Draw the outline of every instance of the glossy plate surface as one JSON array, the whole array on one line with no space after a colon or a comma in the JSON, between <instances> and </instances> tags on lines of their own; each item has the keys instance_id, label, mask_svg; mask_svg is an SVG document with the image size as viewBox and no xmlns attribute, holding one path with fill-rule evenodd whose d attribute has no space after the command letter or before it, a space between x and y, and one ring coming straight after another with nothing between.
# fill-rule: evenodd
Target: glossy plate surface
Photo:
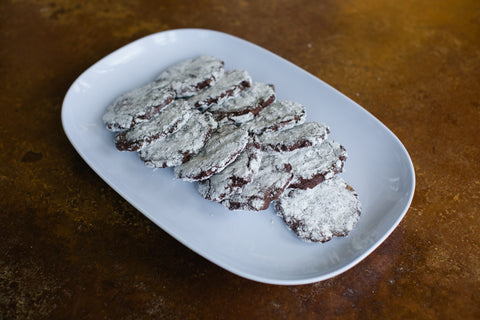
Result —
<instances>
[{"instance_id":1,"label":"glossy plate surface","mask_svg":"<svg viewBox=\"0 0 480 320\"><path fill-rule=\"evenodd\" d=\"M117 192L152 221L183 244L214 263L240 276L260 282L287 285L312 283L332 277L351 268L381 244L400 222L410 205L414 193L415 179L412 162L405 148L392 132L363 108L319 79L280 57L258 46L233 36L215 31L199 29L177 29L158 33L137 40L115 51L86 70L70 87L63 102L62 121L65 133L75 148L89 166ZM289 99L302 103L307 108L307 121L322 121L331 127L330 138L344 145L349 155L342 177L358 191L363 208L361 220L347 238L336 238L324 244L306 243L298 239L275 214L272 208L260 213L244 212L230 212L220 205L203 199L197 192L195 184L174 179L172 168L155 170L146 167L136 153L116 151L113 142L113 134L105 129L102 120L106 106L122 93L153 80L158 73L171 64L200 54L209 54L224 60L226 69L238 68L248 71L254 80L274 84L278 99Z\"/></svg>"}]
</instances>

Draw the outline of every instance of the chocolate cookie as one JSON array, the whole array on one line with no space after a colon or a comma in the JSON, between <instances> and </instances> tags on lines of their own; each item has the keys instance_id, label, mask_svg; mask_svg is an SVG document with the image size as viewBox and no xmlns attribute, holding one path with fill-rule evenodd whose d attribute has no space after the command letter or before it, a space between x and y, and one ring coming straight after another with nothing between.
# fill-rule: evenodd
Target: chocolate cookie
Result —
<instances>
[{"instance_id":1,"label":"chocolate cookie","mask_svg":"<svg viewBox=\"0 0 480 320\"><path fill-rule=\"evenodd\" d=\"M188 161L174 168L175 177L188 181L195 181L208 179L212 175L222 171L228 165L233 162L244 149L248 141L248 133L246 130L239 128L232 124L219 128L207 141L203 149L195 156Z\"/></svg>"},{"instance_id":2,"label":"chocolate cookie","mask_svg":"<svg viewBox=\"0 0 480 320\"><path fill-rule=\"evenodd\" d=\"M347 157L347 154L344 147L334 141L326 140L319 145L297 149L289 152L277 152L273 153L280 159L277 160L292 167L292 172L294 176L288 188L299 188L301 189L312 188L323 181L332 177L343 170L343 167Z\"/></svg>"},{"instance_id":3,"label":"chocolate cookie","mask_svg":"<svg viewBox=\"0 0 480 320\"><path fill-rule=\"evenodd\" d=\"M324 124L317 122L306 122L287 130L266 132L259 136L258 140L263 150L268 151L276 151L280 152L285 151L292 151L299 148L318 145L324 141L327 137L330 129Z\"/></svg>"},{"instance_id":4,"label":"chocolate cookie","mask_svg":"<svg viewBox=\"0 0 480 320\"><path fill-rule=\"evenodd\" d=\"M167 135L175 132L185 124L194 111L190 107L190 105L183 100L176 100L165 108L152 119L137 126L127 131L120 132L115 138L115 144L118 150L125 151L137 151L147 144L164 137Z\"/></svg>"},{"instance_id":5,"label":"chocolate cookie","mask_svg":"<svg viewBox=\"0 0 480 320\"><path fill-rule=\"evenodd\" d=\"M304 122L306 117L305 107L299 103L287 100L283 100L281 101L276 101L260 111L253 120L244 124L249 131L258 134L274 131L285 130L293 127Z\"/></svg>"},{"instance_id":6,"label":"chocolate cookie","mask_svg":"<svg viewBox=\"0 0 480 320\"><path fill-rule=\"evenodd\" d=\"M220 202L227 208L231 210L251 210L258 211L267 209L272 201L276 200L282 193L289 184L293 176L290 166L284 164L271 152L264 152L258 172L254 176L251 182L245 184L240 192L232 194Z\"/></svg>"},{"instance_id":7,"label":"chocolate cookie","mask_svg":"<svg viewBox=\"0 0 480 320\"><path fill-rule=\"evenodd\" d=\"M157 168L161 168L177 166L187 161L201 150L213 131L217 128L217 123L209 113L202 113L195 109L194 112L187 122L177 132L170 134L147 145L143 148L139 150L140 157L148 167Z\"/></svg>"},{"instance_id":8,"label":"chocolate cookie","mask_svg":"<svg viewBox=\"0 0 480 320\"><path fill-rule=\"evenodd\" d=\"M160 74L158 76L156 80L158 83L162 83L170 85L176 93L177 98L189 97L195 95L203 89L213 86L224 74L224 62L211 56L204 55L191 59L187 59L169 67Z\"/></svg>"},{"instance_id":9,"label":"chocolate cookie","mask_svg":"<svg viewBox=\"0 0 480 320\"><path fill-rule=\"evenodd\" d=\"M222 122L243 123L252 120L257 113L262 109L275 101L275 91L273 85L257 82L253 82L251 87L244 90L237 96L227 100L221 104L214 104L207 110L212 113L218 122Z\"/></svg>"},{"instance_id":10,"label":"chocolate cookie","mask_svg":"<svg viewBox=\"0 0 480 320\"><path fill-rule=\"evenodd\" d=\"M172 88L155 82L151 82L141 87L134 89L123 94L113 101L107 108L103 116L103 120L107 128L112 131L120 131L129 129L139 124L147 121L157 114L163 108L170 104L175 99L175 93Z\"/></svg>"},{"instance_id":11,"label":"chocolate cookie","mask_svg":"<svg viewBox=\"0 0 480 320\"><path fill-rule=\"evenodd\" d=\"M263 152L261 150L259 144L254 141L252 137L249 142L234 162L230 164L222 171L216 174L212 175L209 179L199 182L198 188L199 192L204 198L218 202L222 201L226 197L234 193L241 192L243 186L251 181L253 177L259 169Z\"/></svg>"},{"instance_id":12,"label":"chocolate cookie","mask_svg":"<svg viewBox=\"0 0 480 320\"><path fill-rule=\"evenodd\" d=\"M297 236L306 241L311 242L325 242L330 240L335 236L340 237L347 236L357 223L361 213L361 205L357 195L351 187L347 185L345 181L339 177L335 177L320 184L310 189L287 189L281 197L276 202L274 207L278 215L281 216L287 225Z\"/></svg>"},{"instance_id":13,"label":"chocolate cookie","mask_svg":"<svg viewBox=\"0 0 480 320\"><path fill-rule=\"evenodd\" d=\"M229 98L237 95L246 88L251 87L251 78L246 71L238 70L231 70L225 72L223 77L218 80L215 85L190 98L187 100L192 106L201 110L205 110L215 104L221 104Z\"/></svg>"}]
</instances>

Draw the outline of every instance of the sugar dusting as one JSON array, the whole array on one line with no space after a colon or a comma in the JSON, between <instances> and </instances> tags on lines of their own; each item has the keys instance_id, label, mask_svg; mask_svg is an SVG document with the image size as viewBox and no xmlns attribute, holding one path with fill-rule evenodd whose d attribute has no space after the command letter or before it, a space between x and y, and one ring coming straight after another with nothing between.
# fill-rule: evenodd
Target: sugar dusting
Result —
<instances>
[{"instance_id":1,"label":"sugar dusting","mask_svg":"<svg viewBox=\"0 0 480 320\"><path fill-rule=\"evenodd\" d=\"M264 150L285 151L289 151L295 148L298 148L306 146L315 146L320 144L328 137L329 129L325 124L317 122L306 122L287 130L266 132L258 137L259 142Z\"/></svg>"},{"instance_id":2,"label":"sugar dusting","mask_svg":"<svg viewBox=\"0 0 480 320\"><path fill-rule=\"evenodd\" d=\"M241 91L250 86L252 81L250 76L246 71L240 70L230 70L225 72L223 76L217 81L216 85L211 87L186 100L194 107L202 109L200 110L205 110L216 104L221 104L231 97L237 96Z\"/></svg>"},{"instance_id":3,"label":"sugar dusting","mask_svg":"<svg viewBox=\"0 0 480 320\"><path fill-rule=\"evenodd\" d=\"M348 186L344 180L337 176L322 183L313 188L304 190L298 189L288 189L280 199L276 202L275 207L278 213L284 220L289 227L301 238L307 241L322 242L329 241L334 236L346 236L354 227L358 221L360 216L361 206L357 196L351 187Z\"/></svg>"},{"instance_id":4,"label":"sugar dusting","mask_svg":"<svg viewBox=\"0 0 480 320\"><path fill-rule=\"evenodd\" d=\"M289 152L274 153L282 163L289 164L292 166L292 171L295 176L292 183L298 183L302 180L308 180L317 175L321 175L326 179L332 178L334 174L338 173L342 170L347 154L344 148L336 142L330 140L326 140L319 145L303 148L296 149Z\"/></svg>"},{"instance_id":5,"label":"sugar dusting","mask_svg":"<svg viewBox=\"0 0 480 320\"><path fill-rule=\"evenodd\" d=\"M217 121L231 122L238 123L243 123L252 120L257 113L263 108L275 101L275 92L273 86L268 84L258 82L254 82L250 87L242 91L238 96L231 98L220 104L214 104L208 110L213 113Z\"/></svg>"},{"instance_id":6,"label":"sugar dusting","mask_svg":"<svg viewBox=\"0 0 480 320\"><path fill-rule=\"evenodd\" d=\"M293 176L288 167L285 167L278 157L268 152L264 152L261 162L260 168L253 178L252 181L244 186L241 192L233 194L221 202L223 205L231 210L253 210L258 211L267 209L271 202L279 197L283 191L289 184Z\"/></svg>"},{"instance_id":7,"label":"sugar dusting","mask_svg":"<svg viewBox=\"0 0 480 320\"><path fill-rule=\"evenodd\" d=\"M242 192L244 185L250 182L255 174L258 172L263 154L258 144L254 143L252 138L240 155L238 156L236 160L229 165L222 171L213 175L207 180L200 182L198 188L200 194L206 199L217 201L221 201L230 194Z\"/></svg>"},{"instance_id":8,"label":"sugar dusting","mask_svg":"<svg viewBox=\"0 0 480 320\"><path fill-rule=\"evenodd\" d=\"M223 170L229 164L234 161L238 155L245 147L248 141L248 133L246 130L239 128L234 125L226 125L218 129L210 138L206 143L203 149L194 157L181 165L176 167L174 171L177 178L183 179L187 181L194 181L207 179L214 174Z\"/></svg>"},{"instance_id":9,"label":"sugar dusting","mask_svg":"<svg viewBox=\"0 0 480 320\"><path fill-rule=\"evenodd\" d=\"M135 147L127 148L127 150L134 151L140 149L148 143L172 133L181 128L193 114L193 111L188 104L183 100L175 100L174 102L165 108L152 119L137 126L116 136L115 141L116 145L127 144L135 145Z\"/></svg>"},{"instance_id":10,"label":"sugar dusting","mask_svg":"<svg viewBox=\"0 0 480 320\"><path fill-rule=\"evenodd\" d=\"M181 164L187 160L187 157L191 157L197 154L203 147L205 143L210 136L212 131L217 128L217 123L209 113L204 113L194 110L193 114L184 126L183 126L176 132L147 145L139 151L140 157L148 167L157 168L176 166Z\"/></svg>"},{"instance_id":11,"label":"sugar dusting","mask_svg":"<svg viewBox=\"0 0 480 320\"><path fill-rule=\"evenodd\" d=\"M251 121L244 124L245 127L251 132L258 134L265 132L281 130L286 130L304 122L306 118L306 114L305 107L299 103L287 100L280 101L276 101L260 111L256 117Z\"/></svg>"},{"instance_id":12,"label":"sugar dusting","mask_svg":"<svg viewBox=\"0 0 480 320\"><path fill-rule=\"evenodd\" d=\"M176 94L177 98L193 96L205 88L213 86L224 74L224 62L209 55L204 55L191 59L187 59L167 68L157 76L156 82L168 84L172 87Z\"/></svg>"},{"instance_id":13,"label":"sugar dusting","mask_svg":"<svg viewBox=\"0 0 480 320\"><path fill-rule=\"evenodd\" d=\"M169 104L175 98L175 94L172 88L155 82L151 82L143 86L132 90L119 96L113 103L108 106L103 116L103 120L107 128L112 131L119 131L128 129L140 123L147 121L157 113L162 108Z\"/></svg>"}]
</instances>

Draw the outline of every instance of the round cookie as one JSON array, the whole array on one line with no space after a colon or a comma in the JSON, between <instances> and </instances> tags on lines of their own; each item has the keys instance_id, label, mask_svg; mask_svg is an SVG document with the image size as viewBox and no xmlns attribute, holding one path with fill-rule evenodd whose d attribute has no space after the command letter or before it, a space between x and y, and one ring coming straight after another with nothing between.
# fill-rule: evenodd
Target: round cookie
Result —
<instances>
[{"instance_id":1,"label":"round cookie","mask_svg":"<svg viewBox=\"0 0 480 320\"><path fill-rule=\"evenodd\" d=\"M291 167L283 163L275 156L270 152L264 152L261 161L260 167L258 171L250 182L244 185L240 192L232 194L224 199L221 204L231 210L251 210L258 211L267 209L272 201L276 200L282 193L289 184L293 176L291 172Z\"/></svg>"},{"instance_id":2,"label":"round cookie","mask_svg":"<svg viewBox=\"0 0 480 320\"><path fill-rule=\"evenodd\" d=\"M167 68L157 76L156 81L160 83L168 83L176 93L176 97L179 98L189 97L195 95L203 89L213 86L224 74L224 62L214 57L206 55L203 55L195 58L184 60Z\"/></svg>"},{"instance_id":3,"label":"round cookie","mask_svg":"<svg viewBox=\"0 0 480 320\"><path fill-rule=\"evenodd\" d=\"M175 100L174 102L165 108L152 119L137 126L127 131L120 132L115 138L115 144L118 150L125 151L137 151L147 144L152 142L176 131L184 125L193 113L193 111L190 107L190 105L183 100Z\"/></svg>"},{"instance_id":4,"label":"round cookie","mask_svg":"<svg viewBox=\"0 0 480 320\"><path fill-rule=\"evenodd\" d=\"M294 176L289 187L292 188L301 188L299 189L311 188L325 180L331 178L338 173L342 172L347 158L347 153L344 147L336 142L327 140L319 145L309 148L303 148L292 151L292 153L296 153L296 155L292 154L292 158L302 156L302 164L290 162Z\"/></svg>"},{"instance_id":5,"label":"round cookie","mask_svg":"<svg viewBox=\"0 0 480 320\"><path fill-rule=\"evenodd\" d=\"M329 129L326 125L318 122L305 122L287 130L266 132L259 136L258 135L258 140L263 150L268 151L279 151L277 152L291 151L300 148L319 145L321 143L328 137Z\"/></svg>"},{"instance_id":6,"label":"round cookie","mask_svg":"<svg viewBox=\"0 0 480 320\"><path fill-rule=\"evenodd\" d=\"M301 148L288 152L273 152L280 162L286 165L291 166L294 176L288 188L298 188L302 189L311 188L315 186L323 181L332 177L343 170L343 167L347 157L347 154L343 146L333 141L325 140L321 144L313 146Z\"/></svg>"},{"instance_id":7,"label":"round cookie","mask_svg":"<svg viewBox=\"0 0 480 320\"><path fill-rule=\"evenodd\" d=\"M172 88L155 82L151 82L141 87L134 89L123 94L114 100L107 108L103 117L103 121L108 129L112 131L121 131L129 129L139 124L147 121L153 117L159 112L173 101L175 97L175 93Z\"/></svg>"},{"instance_id":8,"label":"round cookie","mask_svg":"<svg viewBox=\"0 0 480 320\"><path fill-rule=\"evenodd\" d=\"M147 145L139 150L139 155L148 167L157 168L161 168L177 166L187 161L201 150L213 131L217 128L217 123L209 113L202 113L195 109L194 112L185 125L180 128L177 132L170 134Z\"/></svg>"},{"instance_id":9,"label":"round cookie","mask_svg":"<svg viewBox=\"0 0 480 320\"><path fill-rule=\"evenodd\" d=\"M260 111L253 120L244 124L247 129L251 132L258 134L265 132L284 130L288 129L305 122L306 114L305 107L299 103L287 100L280 101L276 101Z\"/></svg>"},{"instance_id":10,"label":"round cookie","mask_svg":"<svg viewBox=\"0 0 480 320\"><path fill-rule=\"evenodd\" d=\"M212 113L217 121L221 122L242 123L252 120L257 113L262 109L274 102L276 98L273 85L258 82L254 82L251 86L242 91L238 96L231 98L220 104L214 104L207 110Z\"/></svg>"},{"instance_id":11,"label":"round cookie","mask_svg":"<svg viewBox=\"0 0 480 320\"><path fill-rule=\"evenodd\" d=\"M361 205L357 195L351 187L347 185L345 181L338 177L327 180L313 188L304 190L298 189L287 189L274 206L277 213L285 222L290 229L299 237L308 242L325 242L330 240L335 236L340 237L347 236L357 223L361 213Z\"/></svg>"},{"instance_id":12,"label":"round cookie","mask_svg":"<svg viewBox=\"0 0 480 320\"><path fill-rule=\"evenodd\" d=\"M215 85L203 91L187 100L192 106L201 110L206 110L214 104L221 104L228 99L237 95L246 88L250 87L252 82L251 78L247 72L242 70L231 70L225 72L223 77L217 81Z\"/></svg>"},{"instance_id":13,"label":"round cookie","mask_svg":"<svg viewBox=\"0 0 480 320\"><path fill-rule=\"evenodd\" d=\"M207 141L203 149L195 156L188 161L176 167L174 171L176 177L188 181L195 181L204 180L221 171L228 165L233 162L245 147L248 141L248 132L232 124L221 127L215 132L211 136Z\"/></svg>"},{"instance_id":14,"label":"round cookie","mask_svg":"<svg viewBox=\"0 0 480 320\"><path fill-rule=\"evenodd\" d=\"M245 148L235 160L219 173L212 175L209 179L199 182L198 189L203 198L219 202L221 201L226 197L234 193L242 192L241 191L244 185L251 181L253 177L259 169L263 152L261 150L259 144L254 141L252 137Z\"/></svg>"}]
</instances>

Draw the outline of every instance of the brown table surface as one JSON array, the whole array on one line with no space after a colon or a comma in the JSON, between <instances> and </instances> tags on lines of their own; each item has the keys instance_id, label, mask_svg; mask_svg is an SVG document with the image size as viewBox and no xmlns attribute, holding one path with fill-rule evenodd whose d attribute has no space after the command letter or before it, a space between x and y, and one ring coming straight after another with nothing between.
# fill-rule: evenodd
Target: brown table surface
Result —
<instances>
[{"instance_id":1,"label":"brown table surface","mask_svg":"<svg viewBox=\"0 0 480 320\"><path fill-rule=\"evenodd\" d=\"M0 129L0 319L28 318L131 319L317 319L321 318L370 319L439 319L480 318L480 154L479 150L480 96L480 2L476 0L406 1L150 1L45 1L8 0L0 2L0 102L2 118ZM314 74L356 101L389 127L402 141L412 157L416 173L416 191L412 205L400 225L382 245L353 269L323 282L300 286L267 285L244 279L220 268L186 248L151 222L116 193L89 168L73 148L63 132L60 117L63 98L71 83L88 67L112 51L142 36L165 30L186 27L214 29L240 37L266 48Z\"/></svg>"}]
</instances>

